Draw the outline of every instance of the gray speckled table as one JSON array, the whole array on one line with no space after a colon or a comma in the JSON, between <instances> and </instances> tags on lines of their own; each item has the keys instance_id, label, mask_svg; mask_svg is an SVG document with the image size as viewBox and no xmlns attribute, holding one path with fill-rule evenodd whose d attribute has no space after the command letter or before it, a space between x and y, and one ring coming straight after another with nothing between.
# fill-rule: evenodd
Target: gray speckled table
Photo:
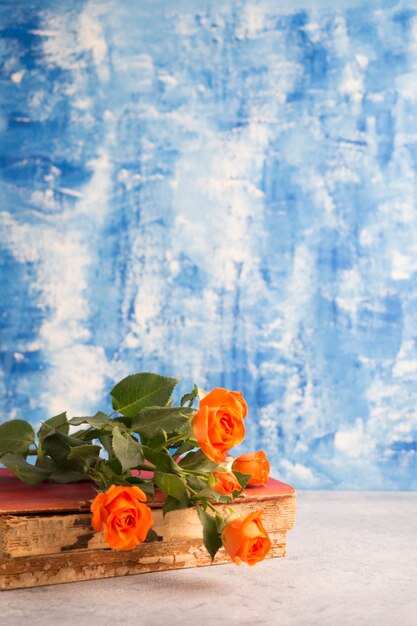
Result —
<instances>
[{"instance_id":1,"label":"gray speckled table","mask_svg":"<svg viewBox=\"0 0 417 626\"><path fill-rule=\"evenodd\" d=\"M145 626L190 624L213 626L221 623L257 626L262 624L335 626L368 624L378 626L386 625L417 626L417 493L301 492L298 496L298 512L296 529L288 534L288 558L269 560L252 567L229 565L160 573L24 590L0 592L0 615L3 626L40 625L68 625L85 626L115 624Z\"/></svg>"}]
</instances>

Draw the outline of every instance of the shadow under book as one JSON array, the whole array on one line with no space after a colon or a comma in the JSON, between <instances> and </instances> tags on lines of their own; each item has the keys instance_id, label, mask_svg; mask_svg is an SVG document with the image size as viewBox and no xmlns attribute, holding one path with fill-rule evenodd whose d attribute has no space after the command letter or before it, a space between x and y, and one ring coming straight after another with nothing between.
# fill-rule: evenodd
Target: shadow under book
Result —
<instances>
[{"instance_id":1,"label":"shadow under book","mask_svg":"<svg viewBox=\"0 0 417 626\"><path fill-rule=\"evenodd\" d=\"M109 549L101 536L92 530L89 503L96 495L95 485L89 482L61 485L48 483L32 486L22 482L7 470L0 468L0 590L46 585L158 571L211 565L211 560L203 544L201 525L195 510L191 508L171 512L164 518L162 514L162 500L157 497L152 506L154 523L145 542L132 551L116 551ZM247 488L241 496L233 502L233 508L241 516L260 509L264 511L263 523L273 543L267 558L286 556L286 532L293 528L295 521L296 493L293 487L271 478L267 486ZM214 564L231 563L223 548L215 556ZM226 511L224 505L218 504L219 511Z\"/></svg>"}]
</instances>

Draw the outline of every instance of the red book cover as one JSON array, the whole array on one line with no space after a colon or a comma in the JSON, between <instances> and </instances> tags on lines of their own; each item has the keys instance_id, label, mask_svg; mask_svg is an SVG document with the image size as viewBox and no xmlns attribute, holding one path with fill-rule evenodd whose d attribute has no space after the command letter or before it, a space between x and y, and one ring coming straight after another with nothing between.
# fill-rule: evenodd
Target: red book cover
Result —
<instances>
[{"instance_id":1,"label":"red book cover","mask_svg":"<svg viewBox=\"0 0 417 626\"><path fill-rule=\"evenodd\" d=\"M34 486L23 482L6 469L0 469L0 514L29 514L89 511L89 500L93 499L98 491L97 486L91 482L83 482L67 484L43 483ZM295 494L294 488L280 481L270 478L266 486L246 488L244 494L245 501L255 501L259 499L274 499ZM149 503L151 507L160 507L165 497L162 493L155 493L155 503ZM241 498L237 498L235 502L243 500Z\"/></svg>"}]
</instances>

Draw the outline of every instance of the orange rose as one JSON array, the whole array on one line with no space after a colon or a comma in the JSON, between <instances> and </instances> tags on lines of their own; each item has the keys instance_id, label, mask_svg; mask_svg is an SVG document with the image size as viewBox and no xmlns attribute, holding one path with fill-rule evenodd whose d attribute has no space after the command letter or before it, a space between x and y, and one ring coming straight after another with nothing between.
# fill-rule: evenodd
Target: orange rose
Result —
<instances>
[{"instance_id":1,"label":"orange rose","mask_svg":"<svg viewBox=\"0 0 417 626\"><path fill-rule=\"evenodd\" d=\"M261 522L263 511L256 511L244 517L239 517L227 525L222 533L223 545L226 551L238 566L244 561L251 566L264 559L271 547L271 541L266 531Z\"/></svg>"},{"instance_id":2,"label":"orange rose","mask_svg":"<svg viewBox=\"0 0 417 626\"><path fill-rule=\"evenodd\" d=\"M256 452L239 455L234 461L232 466L233 470L252 475L247 484L250 485L266 485L268 482L270 470L270 464L266 457L265 452L261 450Z\"/></svg>"},{"instance_id":3,"label":"orange rose","mask_svg":"<svg viewBox=\"0 0 417 626\"><path fill-rule=\"evenodd\" d=\"M229 449L241 443L245 435L244 419L247 413L247 406L240 392L232 392L222 388L215 388L200 401L199 408L192 421L193 432L201 449L208 458L219 463L223 462Z\"/></svg>"},{"instance_id":4,"label":"orange rose","mask_svg":"<svg viewBox=\"0 0 417 626\"><path fill-rule=\"evenodd\" d=\"M240 491L241 487L235 475L231 472L227 472L213 471L213 475L215 482L211 489L219 494L228 496L232 495L234 491Z\"/></svg>"},{"instance_id":5,"label":"orange rose","mask_svg":"<svg viewBox=\"0 0 417 626\"><path fill-rule=\"evenodd\" d=\"M111 548L119 550L131 550L144 541L153 522L150 508L143 503L148 499L144 492L136 486L117 486L113 485L104 493L99 493L95 498L91 506L92 518L92 526L96 532L100 532L105 525L103 537Z\"/></svg>"}]
</instances>

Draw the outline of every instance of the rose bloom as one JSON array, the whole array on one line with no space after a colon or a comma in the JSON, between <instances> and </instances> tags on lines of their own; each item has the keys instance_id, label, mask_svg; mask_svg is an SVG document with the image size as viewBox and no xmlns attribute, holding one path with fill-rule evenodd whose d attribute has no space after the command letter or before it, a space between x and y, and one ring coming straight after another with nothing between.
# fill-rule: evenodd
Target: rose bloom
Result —
<instances>
[{"instance_id":1,"label":"rose bloom","mask_svg":"<svg viewBox=\"0 0 417 626\"><path fill-rule=\"evenodd\" d=\"M217 492L218 494L230 496L232 495L234 491L241 491L241 486L236 477L232 472L213 471L212 475L216 481L212 487L213 491Z\"/></svg>"},{"instance_id":2,"label":"rose bloom","mask_svg":"<svg viewBox=\"0 0 417 626\"><path fill-rule=\"evenodd\" d=\"M271 546L271 541L266 531L261 522L263 511L256 511L244 517L239 517L227 525L222 533L223 545L226 551L238 566L244 561L251 566L264 559L269 551Z\"/></svg>"},{"instance_id":3,"label":"rose bloom","mask_svg":"<svg viewBox=\"0 0 417 626\"><path fill-rule=\"evenodd\" d=\"M265 452L261 450L256 452L239 455L234 461L232 465L233 470L247 474L252 475L247 484L250 485L266 485L268 482L270 471L270 464L266 457Z\"/></svg>"},{"instance_id":4,"label":"rose bloom","mask_svg":"<svg viewBox=\"0 0 417 626\"><path fill-rule=\"evenodd\" d=\"M200 401L199 408L193 419L192 424L193 431L200 447L206 456L213 461L220 463L224 461L228 450L242 442L245 435L244 419L247 413L247 406L240 392L235 392L220 388L215 388Z\"/></svg>"},{"instance_id":5,"label":"rose bloom","mask_svg":"<svg viewBox=\"0 0 417 626\"><path fill-rule=\"evenodd\" d=\"M136 486L117 486L113 485L104 493L99 493L95 498L91 506L92 518L92 526L96 532L101 532L104 525L103 538L111 548L118 550L131 550L144 541L153 522L150 508L145 503L147 498L144 492Z\"/></svg>"}]
</instances>

